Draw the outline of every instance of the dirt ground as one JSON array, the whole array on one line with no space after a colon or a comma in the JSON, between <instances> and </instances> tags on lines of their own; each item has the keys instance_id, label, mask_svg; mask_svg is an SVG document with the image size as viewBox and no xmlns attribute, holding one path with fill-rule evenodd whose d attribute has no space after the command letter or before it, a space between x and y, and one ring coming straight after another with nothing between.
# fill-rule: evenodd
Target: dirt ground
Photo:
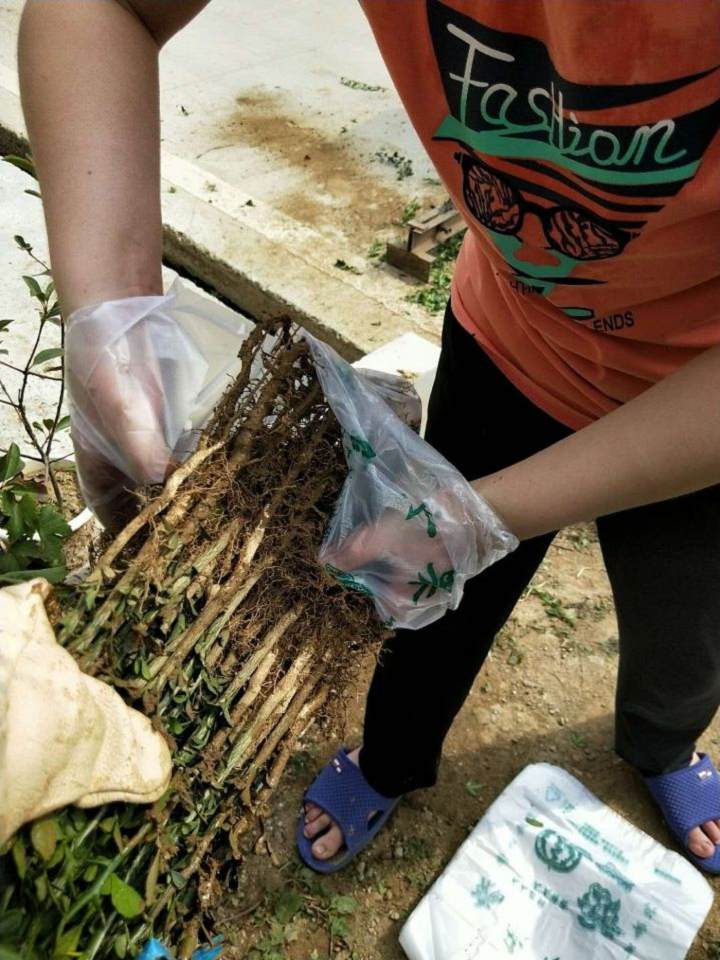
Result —
<instances>
[{"instance_id":1,"label":"dirt ground","mask_svg":"<svg viewBox=\"0 0 720 960\"><path fill-rule=\"evenodd\" d=\"M237 892L229 895L224 919L231 938L227 957L255 960L327 960L400 960L405 956L396 939L403 922L491 802L525 765L543 760L564 767L619 813L669 847L673 843L637 776L613 754L613 693L617 662L617 624L593 526L581 526L561 534L502 634L449 736L439 781L434 789L409 796L374 843L345 873L322 880L300 868L294 849L293 833L303 789L339 745L339 729L311 729L272 801L263 841L245 863ZM720 910L715 906L688 956L692 960L720 959ZM372 666L364 663L349 701L345 743L358 742L363 700ZM715 723L701 745L717 756L720 730Z\"/></svg>"}]
</instances>

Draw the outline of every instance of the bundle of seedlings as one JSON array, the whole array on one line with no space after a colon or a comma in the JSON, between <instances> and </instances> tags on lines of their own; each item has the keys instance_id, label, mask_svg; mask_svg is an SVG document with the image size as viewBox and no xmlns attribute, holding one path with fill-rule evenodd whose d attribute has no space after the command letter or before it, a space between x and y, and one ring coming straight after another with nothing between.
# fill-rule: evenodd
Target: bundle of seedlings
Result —
<instances>
[{"instance_id":1,"label":"bundle of seedlings","mask_svg":"<svg viewBox=\"0 0 720 960\"><path fill-rule=\"evenodd\" d=\"M57 589L48 609L59 639L86 672L112 684L130 704L143 711L171 745L175 772L168 792L152 808L115 804L92 810L66 809L22 829L0 858L0 955L4 958L133 957L151 935L171 944L178 957L188 957L197 944L208 940L218 896L232 887L243 852L253 841L254 816L278 782L302 732L342 694L359 653L376 647L384 632L367 597L344 589L323 572L316 559L323 532L346 473L340 428L323 399L306 346L289 324L278 325L271 348L260 325L241 347L241 373L220 401L194 452L161 489L144 491L137 514L105 549L82 584Z\"/></svg>"}]
</instances>

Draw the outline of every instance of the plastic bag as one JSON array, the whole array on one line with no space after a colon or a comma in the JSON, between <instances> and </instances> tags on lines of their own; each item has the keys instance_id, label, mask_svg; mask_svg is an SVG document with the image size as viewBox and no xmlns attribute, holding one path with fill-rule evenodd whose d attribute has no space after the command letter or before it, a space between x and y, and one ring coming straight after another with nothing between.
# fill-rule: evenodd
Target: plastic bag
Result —
<instances>
[{"instance_id":1,"label":"plastic bag","mask_svg":"<svg viewBox=\"0 0 720 960\"><path fill-rule=\"evenodd\" d=\"M137 956L136 960L174 960L174 956L162 941L152 937ZM189 960L215 960L223 954L223 935L213 937L211 946L199 947L192 952Z\"/></svg>"},{"instance_id":2,"label":"plastic bag","mask_svg":"<svg viewBox=\"0 0 720 960\"><path fill-rule=\"evenodd\" d=\"M490 506L444 457L418 436L390 408L377 388L326 344L305 333L325 397L343 429L349 471L318 557L328 571L347 587L373 597L379 617L390 626L417 629L441 617L448 610L458 607L466 581L516 548L518 541Z\"/></svg>"},{"instance_id":3,"label":"plastic bag","mask_svg":"<svg viewBox=\"0 0 720 960\"><path fill-rule=\"evenodd\" d=\"M410 960L504 960L511 954L514 960L628 960L683 960L714 899L712 889L696 868L680 855L670 851L615 813L562 768L542 763L526 767L497 798L411 915L400 933L400 943Z\"/></svg>"},{"instance_id":4,"label":"plastic bag","mask_svg":"<svg viewBox=\"0 0 720 960\"><path fill-rule=\"evenodd\" d=\"M173 464L181 462L193 451L200 430L226 386L239 370L238 350L253 325L235 312L193 291L177 277L165 295L122 298L81 307L67 317L65 368L72 436L75 447L79 482L86 504L106 521L124 488L163 481Z\"/></svg>"},{"instance_id":5,"label":"plastic bag","mask_svg":"<svg viewBox=\"0 0 720 960\"><path fill-rule=\"evenodd\" d=\"M422 420L422 402L413 384L407 379L399 375L369 368L362 368L357 370L358 375L366 379L376 390L401 420L415 432L419 433Z\"/></svg>"}]
</instances>

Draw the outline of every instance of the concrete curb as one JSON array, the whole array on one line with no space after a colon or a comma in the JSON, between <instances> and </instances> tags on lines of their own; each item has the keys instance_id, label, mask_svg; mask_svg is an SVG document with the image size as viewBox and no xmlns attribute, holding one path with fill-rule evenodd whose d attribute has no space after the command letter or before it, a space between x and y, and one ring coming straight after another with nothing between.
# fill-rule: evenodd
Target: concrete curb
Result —
<instances>
[{"instance_id":1,"label":"concrete curb","mask_svg":"<svg viewBox=\"0 0 720 960\"><path fill-rule=\"evenodd\" d=\"M423 318L409 308L407 313L384 302L374 278L340 271L333 266L339 252L327 239L244 195L237 187L216 179L211 200L200 196L200 178L205 186L208 178L204 171L162 150L162 184L165 263L241 312L256 318L286 315L320 336L351 361L411 330L437 344L441 325L434 317ZM24 155L29 152L16 75L0 65L0 152Z\"/></svg>"}]
</instances>

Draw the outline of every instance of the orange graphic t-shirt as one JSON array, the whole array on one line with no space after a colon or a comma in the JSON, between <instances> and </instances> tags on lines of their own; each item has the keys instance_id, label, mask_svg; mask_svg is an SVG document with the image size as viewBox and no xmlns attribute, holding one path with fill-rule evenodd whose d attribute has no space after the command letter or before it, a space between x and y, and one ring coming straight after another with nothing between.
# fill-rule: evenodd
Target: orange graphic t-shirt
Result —
<instances>
[{"instance_id":1,"label":"orange graphic t-shirt","mask_svg":"<svg viewBox=\"0 0 720 960\"><path fill-rule=\"evenodd\" d=\"M405 107L455 203L470 225L456 267L451 300L456 315L515 385L551 416L575 429L616 408L720 339L720 0L365 0L363 7Z\"/></svg>"}]
</instances>

